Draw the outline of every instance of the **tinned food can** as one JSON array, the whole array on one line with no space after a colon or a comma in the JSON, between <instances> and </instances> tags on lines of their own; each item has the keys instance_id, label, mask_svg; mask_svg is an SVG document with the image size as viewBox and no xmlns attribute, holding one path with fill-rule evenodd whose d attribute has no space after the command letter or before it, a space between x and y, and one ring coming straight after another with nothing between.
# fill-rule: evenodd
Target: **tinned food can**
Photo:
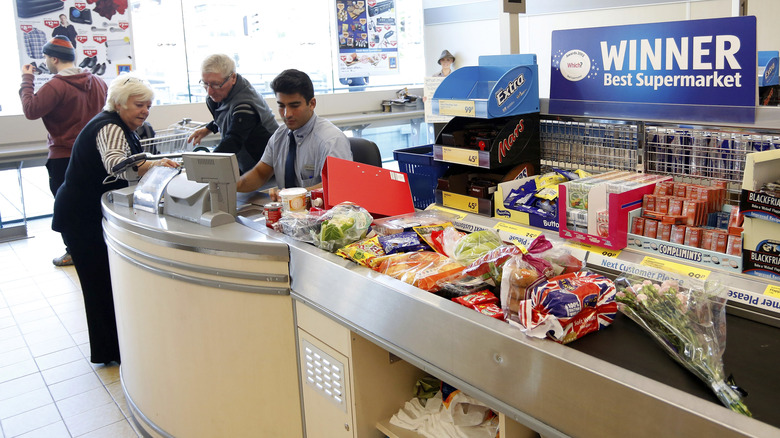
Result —
<instances>
[{"instance_id":1,"label":"tinned food can","mask_svg":"<svg viewBox=\"0 0 780 438\"><path fill-rule=\"evenodd\" d=\"M264 214L266 221L266 225L272 229L274 223L278 222L282 216L282 203L278 202L272 202L264 205Z\"/></svg>"}]
</instances>

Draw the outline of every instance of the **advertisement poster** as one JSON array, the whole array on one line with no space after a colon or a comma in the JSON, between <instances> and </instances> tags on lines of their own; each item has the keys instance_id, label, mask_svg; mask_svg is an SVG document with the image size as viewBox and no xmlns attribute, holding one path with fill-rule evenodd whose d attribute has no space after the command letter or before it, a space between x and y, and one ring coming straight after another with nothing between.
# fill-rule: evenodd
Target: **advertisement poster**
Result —
<instances>
[{"instance_id":1,"label":"advertisement poster","mask_svg":"<svg viewBox=\"0 0 780 438\"><path fill-rule=\"evenodd\" d=\"M446 77L425 77L424 80L423 96L425 121L427 123L448 123L452 118L452 116L434 114L432 108L433 106L431 100L433 97L437 88Z\"/></svg>"},{"instance_id":2,"label":"advertisement poster","mask_svg":"<svg viewBox=\"0 0 780 438\"><path fill-rule=\"evenodd\" d=\"M127 0L15 0L16 27L21 66L28 64L34 65L36 89L51 77L46 65L42 51L44 44L57 35L66 35L74 46L76 56L74 64L100 76L108 83L122 72L128 72L134 69L134 61L130 27L130 14Z\"/></svg>"},{"instance_id":3,"label":"advertisement poster","mask_svg":"<svg viewBox=\"0 0 780 438\"><path fill-rule=\"evenodd\" d=\"M552 55L550 109L551 113L612 115L691 120L752 122L755 118L757 66L756 33L756 17L737 17L554 31L552 35Z\"/></svg>"},{"instance_id":4,"label":"advertisement poster","mask_svg":"<svg viewBox=\"0 0 780 438\"><path fill-rule=\"evenodd\" d=\"M373 75L394 74L398 73L398 32L395 8L395 0L348 0L336 0L336 13L339 54L338 67L340 78L364 77Z\"/></svg>"}]
</instances>

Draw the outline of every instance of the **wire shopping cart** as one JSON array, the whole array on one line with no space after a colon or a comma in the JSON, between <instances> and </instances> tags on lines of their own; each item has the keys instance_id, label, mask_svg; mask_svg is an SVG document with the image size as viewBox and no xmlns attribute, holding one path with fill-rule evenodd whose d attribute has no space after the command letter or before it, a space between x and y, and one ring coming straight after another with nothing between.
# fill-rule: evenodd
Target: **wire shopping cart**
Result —
<instances>
[{"instance_id":1,"label":"wire shopping cart","mask_svg":"<svg viewBox=\"0 0 780 438\"><path fill-rule=\"evenodd\" d=\"M192 145L188 145L187 140L190 135L197 129L206 125L208 123L193 122L190 118L185 118L171 125L167 128L156 131L154 137L146 139L142 139L140 143L144 151L155 155L160 154L166 154L186 152L192 151Z\"/></svg>"}]
</instances>

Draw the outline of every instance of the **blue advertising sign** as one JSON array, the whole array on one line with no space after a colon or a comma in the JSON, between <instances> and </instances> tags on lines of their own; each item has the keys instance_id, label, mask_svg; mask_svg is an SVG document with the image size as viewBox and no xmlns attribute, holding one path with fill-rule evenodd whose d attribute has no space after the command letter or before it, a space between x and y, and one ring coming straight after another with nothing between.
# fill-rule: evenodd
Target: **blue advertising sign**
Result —
<instances>
[{"instance_id":1,"label":"blue advertising sign","mask_svg":"<svg viewBox=\"0 0 780 438\"><path fill-rule=\"evenodd\" d=\"M552 35L552 55L550 113L557 114L713 121L753 122L755 118L757 69L756 20L753 16L724 18L554 31Z\"/></svg>"}]
</instances>

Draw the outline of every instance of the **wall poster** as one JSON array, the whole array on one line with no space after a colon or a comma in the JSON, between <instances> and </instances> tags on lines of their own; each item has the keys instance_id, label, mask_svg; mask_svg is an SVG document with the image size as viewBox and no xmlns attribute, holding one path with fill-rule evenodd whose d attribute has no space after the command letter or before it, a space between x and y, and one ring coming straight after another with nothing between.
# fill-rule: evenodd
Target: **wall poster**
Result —
<instances>
[{"instance_id":1,"label":"wall poster","mask_svg":"<svg viewBox=\"0 0 780 438\"><path fill-rule=\"evenodd\" d=\"M398 32L395 7L395 0L336 0L336 14L339 55L338 66L340 78L366 77L371 75L392 74L398 73Z\"/></svg>"},{"instance_id":2,"label":"wall poster","mask_svg":"<svg viewBox=\"0 0 780 438\"><path fill-rule=\"evenodd\" d=\"M42 51L44 44L53 37L59 35L67 36L74 46L76 54L75 65L100 76L108 83L122 72L134 71L134 57L130 27L131 23L127 0L15 0L15 9L17 28L17 38L21 65L32 64L35 68L35 84L36 90L52 76L46 66Z\"/></svg>"}]
</instances>

